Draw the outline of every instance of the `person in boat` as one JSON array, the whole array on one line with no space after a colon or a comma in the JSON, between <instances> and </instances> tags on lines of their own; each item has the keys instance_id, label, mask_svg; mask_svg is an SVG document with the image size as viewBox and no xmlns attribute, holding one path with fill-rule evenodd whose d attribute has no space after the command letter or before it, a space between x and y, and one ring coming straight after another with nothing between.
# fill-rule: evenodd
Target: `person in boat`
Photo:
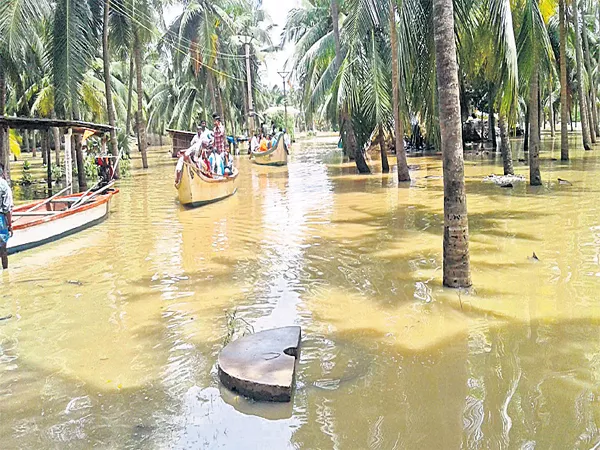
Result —
<instances>
[{"instance_id":1,"label":"person in boat","mask_svg":"<svg viewBox=\"0 0 600 450\"><path fill-rule=\"evenodd\" d=\"M221 156L225 151L226 143L226 139L225 128L221 121L221 117L216 114L213 115L214 122L213 139L213 146L218 152Z\"/></svg>"},{"instance_id":2,"label":"person in boat","mask_svg":"<svg viewBox=\"0 0 600 450\"><path fill-rule=\"evenodd\" d=\"M264 135L262 135L260 141L259 148L259 152L267 152L268 150L268 142Z\"/></svg>"},{"instance_id":3,"label":"person in boat","mask_svg":"<svg viewBox=\"0 0 600 450\"><path fill-rule=\"evenodd\" d=\"M257 133L254 133L250 143L250 153L258 151L260 144L259 138Z\"/></svg>"},{"instance_id":4,"label":"person in boat","mask_svg":"<svg viewBox=\"0 0 600 450\"><path fill-rule=\"evenodd\" d=\"M282 129L284 130L281 130L283 134L284 142L286 149L286 151L290 152L289 151L291 147L291 139L286 129Z\"/></svg>"},{"instance_id":5,"label":"person in boat","mask_svg":"<svg viewBox=\"0 0 600 450\"><path fill-rule=\"evenodd\" d=\"M197 133L193 138L191 142L190 147L192 147L199 142L201 143L206 140L210 141L212 137L212 131L207 128L206 120L202 120L197 128Z\"/></svg>"},{"instance_id":6,"label":"person in boat","mask_svg":"<svg viewBox=\"0 0 600 450\"><path fill-rule=\"evenodd\" d=\"M13 197L11 188L4 176L4 166L0 163L0 257L3 270L8 269L8 260L7 245L9 238L13 236L12 221Z\"/></svg>"},{"instance_id":7,"label":"person in boat","mask_svg":"<svg viewBox=\"0 0 600 450\"><path fill-rule=\"evenodd\" d=\"M211 171L214 175L223 176L224 174L224 166L223 159L222 155L216 147L213 147L211 153L209 157L209 162Z\"/></svg>"}]
</instances>

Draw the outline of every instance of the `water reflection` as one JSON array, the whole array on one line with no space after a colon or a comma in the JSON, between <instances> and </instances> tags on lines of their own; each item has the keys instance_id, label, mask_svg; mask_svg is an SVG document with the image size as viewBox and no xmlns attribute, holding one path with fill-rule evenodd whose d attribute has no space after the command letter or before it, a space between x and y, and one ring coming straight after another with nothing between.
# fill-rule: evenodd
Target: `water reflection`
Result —
<instances>
[{"instance_id":1,"label":"water reflection","mask_svg":"<svg viewBox=\"0 0 600 450\"><path fill-rule=\"evenodd\" d=\"M352 164L342 161L334 138L297 144L288 168L257 168L241 157L240 192L226 201L192 210L178 206L172 186L172 162L166 151L154 152L152 168L123 181L110 219L99 227L13 258L11 271L0 276L0 317L11 314L14 318L0 322L0 432L5 448L103 447L146 448L463 448L592 448L598 444L600 359L598 346L600 309L596 301L600 267L600 215L594 194L600 190L600 162L595 152L573 151L571 162L556 161L560 148L547 139L541 160L544 187L532 191L524 182L505 190L480 179L501 169L500 155L485 149L466 158L474 291L460 294L440 286L443 193L440 156L412 158L412 185L398 190L395 174L356 176ZM220 388L214 368L232 310L257 330L281 325L300 324L304 334L293 405L255 404ZM514 141L515 162L525 157L519 141ZM527 167L519 162L516 172L527 177ZM535 251L540 261L527 259ZM573 184L559 184L559 177Z\"/></svg>"}]
</instances>

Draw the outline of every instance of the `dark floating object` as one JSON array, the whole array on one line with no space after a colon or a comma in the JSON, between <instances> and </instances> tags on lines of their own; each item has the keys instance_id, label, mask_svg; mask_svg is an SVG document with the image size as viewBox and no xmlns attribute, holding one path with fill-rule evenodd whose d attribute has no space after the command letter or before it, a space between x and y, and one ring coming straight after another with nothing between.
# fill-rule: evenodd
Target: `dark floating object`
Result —
<instances>
[{"instance_id":1,"label":"dark floating object","mask_svg":"<svg viewBox=\"0 0 600 450\"><path fill-rule=\"evenodd\" d=\"M12 318L14 316L11 314L8 315L3 317L0 317L0 321L2 321L7 320Z\"/></svg>"},{"instance_id":2,"label":"dark floating object","mask_svg":"<svg viewBox=\"0 0 600 450\"><path fill-rule=\"evenodd\" d=\"M512 188L514 187L512 183L505 183L500 185L501 188Z\"/></svg>"},{"instance_id":3,"label":"dark floating object","mask_svg":"<svg viewBox=\"0 0 600 450\"><path fill-rule=\"evenodd\" d=\"M569 181L564 179L558 178L559 184L563 185L567 185L572 186L572 183Z\"/></svg>"},{"instance_id":4,"label":"dark floating object","mask_svg":"<svg viewBox=\"0 0 600 450\"><path fill-rule=\"evenodd\" d=\"M227 345L221 352L218 359L218 369L219 377L224 386L245 396L259 401L290 402L294 381L296 361L301 339L301 329L298 325L268 330L245 336Z\"/></svg>"},{"instance_id":5,"label":"dark floating object","mask_svg":"<svg viewBox=\"0 0 600 450\"><path fill-rule=\"evenodd\" d=\"M83 284L83 283L77 280L68 280L67 283L70 284L80 286L84 285Z\"/></svg>"},{"instance_id":6,"label":"dark floating object","mask_svg":"<svg viewBox=\"0 0 600 450\"><path fill-rule=\"evenodd\" d=\"M532 256L527 259L529 259L535 261L540 261L540 260L536 254L537 253L533 252Z\"/></svg>"}]
</instances>

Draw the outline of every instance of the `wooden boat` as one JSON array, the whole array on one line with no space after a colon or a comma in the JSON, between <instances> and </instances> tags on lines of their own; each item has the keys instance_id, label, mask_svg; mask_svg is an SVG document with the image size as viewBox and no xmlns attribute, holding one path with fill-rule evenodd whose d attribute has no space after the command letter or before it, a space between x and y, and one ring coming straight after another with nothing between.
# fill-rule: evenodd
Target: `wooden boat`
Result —
<instances>
[{"instance_id":1,"label":"wooden boat","mask_svg":"<svg viewBox=\"0 0 600 450\"><path fill-rule=\"evenodd\" d=\"M33 248L62 238L73 234L95 225L106 219L109 213L111 199L119 190L107 190L96 194L82 193L57 197L32 203L15 208L13 212L13 225L14 235L8 242L8 253L12 254Z\"/></svg>"},{"instance_id":2,"label":"wooden boat","mask_svg":"<svg viewBox=\"0 0 600 450\"><path fill-rule=\"evenodd\" d=\"M228 177L222 177L210 178L201 173L199 169L187 162L184 162L183 171L180 182L177 186L179 200L182 205L194 207L200 206L218 201L226 198L234 194L237 189L238 170L234 168L234 173Z\"/></svg>"},{"instance_id":3,"label":"wooden boat","mask_svg":"<svg viewBox=\"0 0 600 450\"><path fill-rule=\"evenodd\" d=\"M259 165L280 166L287 165L288 152L284 142L283 135L281 135L278 140L276 146L270 150L265 152L256 151L252 152L253 162Z\"/></svg>"}]
</instances>

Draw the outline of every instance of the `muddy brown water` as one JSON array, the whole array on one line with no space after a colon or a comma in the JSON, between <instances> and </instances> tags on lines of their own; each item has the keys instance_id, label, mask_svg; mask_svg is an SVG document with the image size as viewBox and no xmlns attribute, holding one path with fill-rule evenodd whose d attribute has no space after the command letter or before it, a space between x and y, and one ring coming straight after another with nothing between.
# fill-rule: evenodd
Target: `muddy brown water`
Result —
<instances>
[{"instance_id":1,"label":"muddy brown water","mask_svg":"<svg viewBox=\"0 0 600 450\"><path fill-rule=\"evenodd\" d=\"M522 182L507 190L481 181L484 176L502 171L500 159L484 152L468 156L466 168L474 291L461 293L441 288L442 200L441 162L438 156L411 158L413 183L398 190L394 175L353 176L353 166L342 162L333 138L297 143L288 168L263 168L240 159L240 189L231 199L191 211L178 206L172 184L174 164L165 150L153 152L151 169L120 182L121 193L115 198L110 218L99 226L56 243L11 257L11 270L0 275L0 317L13 316L0 322L0 448L185 448L276 449L591 448L599 443L600 396L600 151L573 150L570 163L551 160L560 157L559 141L545 140L542 155L543 187L533 189ZM254 404L220 387L214 366L233 312L257 330L278 326L301 324L304 334L293 405ZM237 319L233 327L239 335L247 325ZM527 176L527 167L516 162L517 172ZM559 184L558 177L569 180L573 185ZM528 259L535 251L540 261Z\"/></svg>"}]
</instances>

